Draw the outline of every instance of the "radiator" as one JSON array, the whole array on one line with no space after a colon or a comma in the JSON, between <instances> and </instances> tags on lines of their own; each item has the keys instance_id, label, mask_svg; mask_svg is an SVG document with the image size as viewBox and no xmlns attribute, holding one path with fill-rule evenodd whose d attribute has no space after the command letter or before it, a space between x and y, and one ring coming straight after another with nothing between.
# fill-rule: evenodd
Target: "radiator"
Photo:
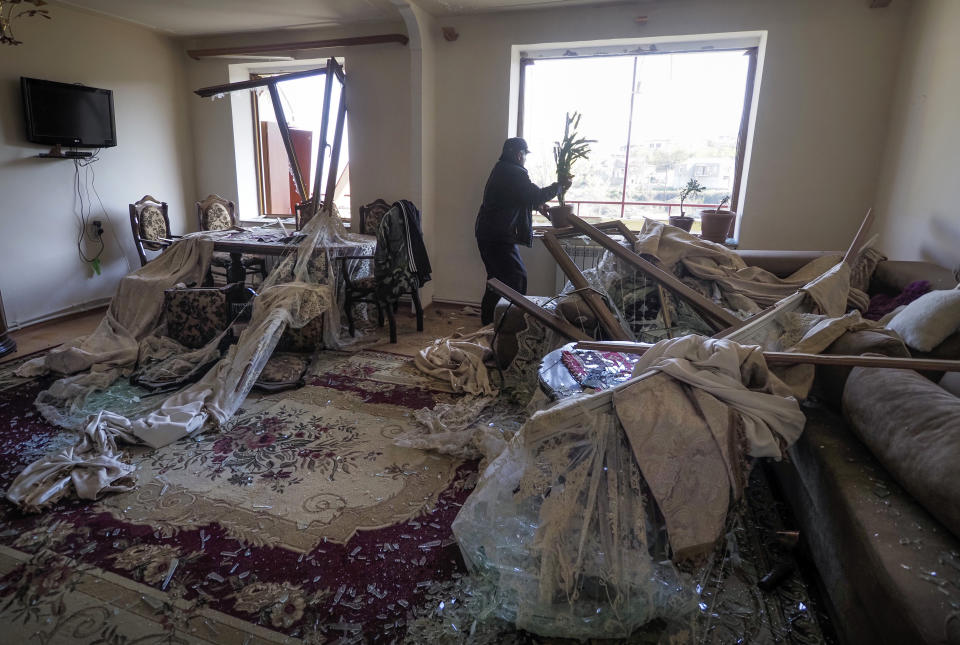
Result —
<instances>
[{"instance_id":1,"label":"radiator","mask_svg":"<svg viewBox=\"0 0 960 645\"><path fill-rule=\"evenodd\" d=\"M604 251L603 247L592 243L572 242L574 243L562 243L563 248L577 267L582 271L589 269L595 268L599 263ZM555 292L560 293L568 281L565 275L558 265L556 268L555 281Z\"/></svg>"}]
</instances>

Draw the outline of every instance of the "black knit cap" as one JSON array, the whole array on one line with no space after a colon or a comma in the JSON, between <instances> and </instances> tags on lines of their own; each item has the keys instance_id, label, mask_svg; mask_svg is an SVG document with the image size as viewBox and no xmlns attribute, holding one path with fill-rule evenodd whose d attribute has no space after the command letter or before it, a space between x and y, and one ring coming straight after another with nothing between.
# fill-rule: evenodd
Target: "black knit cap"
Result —
<instances>
[{"instance_id":1,"label":"black knit cap","mask_svg":"<svg viewBox=\"0 0 960 645\"><path fill-rule=\"evenodd\" d=\"M518 137L512 137L514 138L509 138L503 143L502 156L514 156L520 152L529 152L526 141L522 138Z\"/></svg>"}]
</instances>

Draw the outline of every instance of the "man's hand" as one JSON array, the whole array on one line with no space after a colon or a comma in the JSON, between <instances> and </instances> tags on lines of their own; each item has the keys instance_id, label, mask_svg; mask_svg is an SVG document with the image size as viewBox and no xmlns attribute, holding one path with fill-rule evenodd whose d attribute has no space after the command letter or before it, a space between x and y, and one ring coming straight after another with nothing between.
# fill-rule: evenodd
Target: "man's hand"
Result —
<instances>
[{"instance_id":1,"label":"man's hand","mask_svg":"<svg viewBox=\"0 0 960 645\"><path fill-rule=\"evenodd\" d=\"M550 220L549 209L548 205L545 203L540 205L537 209L541 215Z\"/></svg>"}]
</instances>

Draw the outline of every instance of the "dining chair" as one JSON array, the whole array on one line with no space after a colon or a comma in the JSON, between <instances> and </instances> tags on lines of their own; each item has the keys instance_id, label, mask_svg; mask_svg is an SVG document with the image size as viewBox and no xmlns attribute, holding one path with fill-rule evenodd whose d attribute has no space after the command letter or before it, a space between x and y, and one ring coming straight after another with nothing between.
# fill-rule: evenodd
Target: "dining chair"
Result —
<instances>
[{"instance_id":1,"label":"dining chair","mask_svg":"<svg viewBox=\"0 0 960 645\"><path fill-rule=\"evenodd\" d=\"M216 194L210 194L204 200L196 202L198 228L202 231L209 231L228 230L238 226L238 217L235 203ZM213 275L221 276L226 282L231 260L230 253L214 252L211 261L211 283ZM245 275L260 275L262 279L266 279L267 273L265 258L258 256L244 256L242 260Z\"/></svg>"},{"instance_id":2,"label":"dining chair","mask_svg":"<svg viewBox=\"0 0 960 645\"><path fill-rule=\"evenodd\" d=\"M149 195L146 195L136 202L129 204L129 210L131 226L135 246L142 266L146 265L152 257L148 258L147 252L156 253L160 252L170 245L176 236L171 235L167 204Z\"/></svg>"},{"instance_id":3,"label":"dining chair","mask_svg":"<svg viewBox=\"0 0 960 645\"><path fill-rule=\"evenodd\" d=\"M407 242L409 238L406 226L414 226L398 203L382 213L378 213L380 199L368 206L375 208L360 207L364 217L361 223L365 227L377 217L377 244L375 255L343 256L339 258L345 285L345 311L351 336L356 335L352 307L354 303L365 302L375 304L377 308L379 327L384 325L384 313L389 323L390 343L397 343L395 314L400 297L409 294L415 308L418 332L423 330L423 310L419 295L419 278L411 269ZM370 275L358 276L365 262L375 265Z\"/></svg>"},{"instance_id":4,"label":"dining chair","mask_svg":"<svg viewBox=\"0 0 960 645\"><path fill-rule=\"evenodd\" d=\"M376 236L381 222L384 216L390 209L391 205L381 198L379 198L370 203L359 207L360 223L360 234Z\"/></svg>"}]
</instances>

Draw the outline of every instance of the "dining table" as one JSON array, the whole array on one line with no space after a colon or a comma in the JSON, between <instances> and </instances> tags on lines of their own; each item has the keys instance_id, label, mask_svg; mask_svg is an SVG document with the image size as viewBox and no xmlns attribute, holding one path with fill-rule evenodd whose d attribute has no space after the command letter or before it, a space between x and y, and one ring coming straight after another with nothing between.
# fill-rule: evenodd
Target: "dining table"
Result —
<instances>
[{"instance_id":1,"label":"dining table","mask_svg":"<svg viewBox=\"0 0 960 645\"><path fill-rule=\"evenodd\" d=\"M281 256L296 249L306 236L298 232L291 233L284 229L269 227L257 227L239 228L211 232L214 242L214 251L229 253L231 261L227 271L227 283L244 283L246 274L242 261L242 255ZM373 236L351 235L360 242L332 242L324 246L331 258L347 255L373 255L377 239Z\"/></svg>"}]
</instances>

